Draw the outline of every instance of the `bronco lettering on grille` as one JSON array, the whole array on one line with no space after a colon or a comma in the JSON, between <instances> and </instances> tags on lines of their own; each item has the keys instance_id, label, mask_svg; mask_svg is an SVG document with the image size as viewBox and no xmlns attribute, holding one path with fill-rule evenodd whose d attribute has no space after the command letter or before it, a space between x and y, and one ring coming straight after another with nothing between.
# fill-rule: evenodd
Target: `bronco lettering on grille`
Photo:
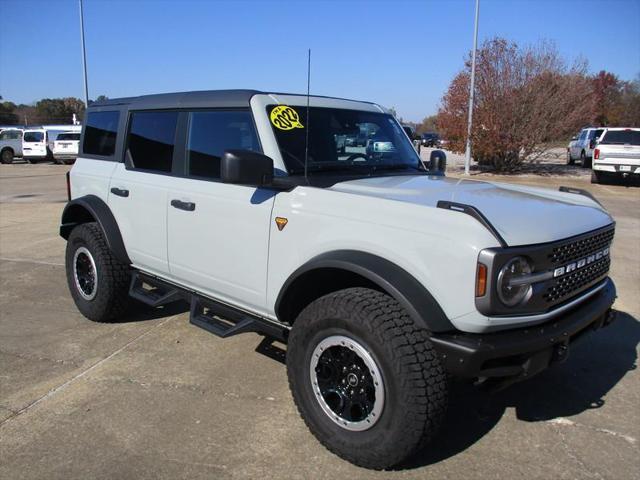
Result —
<instances>
[{"instance_id":1,"label":"bronco lettering on grille","mask_svg":"<svg viewBox=\"0 0 640 480\"><path fill-rule=\"evenodd\" d=\"M607 248L598 251L583 258L576 261L570 263L564 266L560 267L554 269L553 276L555 278L582 268L609 255L610 250L608 246Z\"/></svg>"}]
</instances>

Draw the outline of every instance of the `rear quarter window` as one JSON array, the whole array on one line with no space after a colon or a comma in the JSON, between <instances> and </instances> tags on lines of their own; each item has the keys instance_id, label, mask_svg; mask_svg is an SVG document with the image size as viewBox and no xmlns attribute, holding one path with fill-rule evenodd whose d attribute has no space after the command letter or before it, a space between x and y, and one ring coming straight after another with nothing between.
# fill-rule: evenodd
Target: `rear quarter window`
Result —
<instances>
[{"instance_id":1,"label":"rear quarter window","mask_svg":"<svg viewBox=\"0 0 640 480\"><path fill-rule=\"evenodd\" d=\"M83 146L83 153L86 154L101 156L112 156L115 152L116 139L119 120L119 111L102 111L100 112L89 112L85 126Z\"/></svg>"}]
</instances>

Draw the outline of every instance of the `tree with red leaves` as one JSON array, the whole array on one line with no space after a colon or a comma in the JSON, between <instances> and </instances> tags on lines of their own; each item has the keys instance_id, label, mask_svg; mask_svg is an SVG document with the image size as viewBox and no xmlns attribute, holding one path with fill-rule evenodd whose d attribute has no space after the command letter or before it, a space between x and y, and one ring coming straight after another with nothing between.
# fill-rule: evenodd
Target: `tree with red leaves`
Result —
<instances>
[{"instance_id":1,"label":"tree with red leaves","mask_svg":"<svg viewBox=\"0 0 640 480\"><path fill-rule=\"evenodd\" d=\"M525 161L532 161L545 151L543 145L547 142L567 137L589 122L593 117L592 85L586 76L586 64L578 63L568 68L552 44L544 43L528 48L521 48L516 44L500 38L485 41L477 53L474 122L471 136L474 159L480 163L490 165L499 170L515 170ZM450 149L463 153L465 146L470 74L470 61L466 61L465 67L453 80L443 98L437 121L441 133L450 143Z\"/></svg>"}]
</instances>

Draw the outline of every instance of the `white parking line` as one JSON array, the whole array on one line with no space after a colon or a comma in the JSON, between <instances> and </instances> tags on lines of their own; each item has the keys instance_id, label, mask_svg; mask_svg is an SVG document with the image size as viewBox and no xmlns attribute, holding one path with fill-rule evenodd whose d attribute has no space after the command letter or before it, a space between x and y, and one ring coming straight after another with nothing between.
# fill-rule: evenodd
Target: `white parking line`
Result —
<instances>
[{"instance_id":1,"label":"white parking line","mask_svg":"<svg viewBox=\"0 0 640 480\"><path fill-rule=\"evenodd\" d=\"M149 334L154 330L161 327L176 316L171 317L167 318L158 324L151 327L141 334L131 340L111 354L95 363L80 373L56 387L50 390L42 396L7 418L0 423L0 427L10 421L16 418L29 410L48 398L54 395L62 390L72 383L81 378L90 372L117 355L128 347Z\"/></svg>"}]
</instances>

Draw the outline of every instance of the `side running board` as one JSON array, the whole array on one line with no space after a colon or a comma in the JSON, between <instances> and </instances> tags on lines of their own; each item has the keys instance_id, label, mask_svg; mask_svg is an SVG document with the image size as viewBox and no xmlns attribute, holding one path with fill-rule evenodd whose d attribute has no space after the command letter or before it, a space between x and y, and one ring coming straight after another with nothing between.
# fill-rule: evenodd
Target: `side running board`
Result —
<instances>
[{"instance_id":1,"label":"side running board","mask_svg":"<svg viewBox=\"0 0 640 480\"><path fill-rule=\"evenodd\" d=\"M288 335L288 329L258 317L255 317L231 307L211 299L207 299L198 295L194 294L191 300L190 323L206 330L222 338L227 338L231 336L243 333L252 332L260 333L279 340L285 341Z\"/></svg>"},{"instance_id":2,"label":"side running board","mask_svg":"<svg viewBox=\"0 0 640 480\"><path fill-rule=\"evenodd\" d=\"M498 241L503 248L509 246L497 230L485 216L475 207L471 205L441 200L437 202L437 208L441 208L460 212L468 215L474 218L492 233L492 234Z\"/></svg>"},{"instance_id":3,"label":"side running board","mask_svg":"<svg viewBox=\"0 0 640 480\"><path fill-rule=\"evenodd\" d=\"M132 271L132 278L129 292L130 296L152 307L157 307L180 300L190 301L190 323L218 336L224 338L247 332L254 332L285 342L288 337L290 327L261 317L255 316L215 300L171 284L160 279L137 271Z\"/></svg>"},{"instance_id":4,"label":"side running board","mask_svg":"<svg viewBox=\"0 0 640 480\"><path fill-rule=\"evenodd\" d=\"M152 307L157 307L188 298L178 289L166 283L152 277L133 271L132 278L129 291L129 295L133 298Z\"/></svg>"}]
</instances>

